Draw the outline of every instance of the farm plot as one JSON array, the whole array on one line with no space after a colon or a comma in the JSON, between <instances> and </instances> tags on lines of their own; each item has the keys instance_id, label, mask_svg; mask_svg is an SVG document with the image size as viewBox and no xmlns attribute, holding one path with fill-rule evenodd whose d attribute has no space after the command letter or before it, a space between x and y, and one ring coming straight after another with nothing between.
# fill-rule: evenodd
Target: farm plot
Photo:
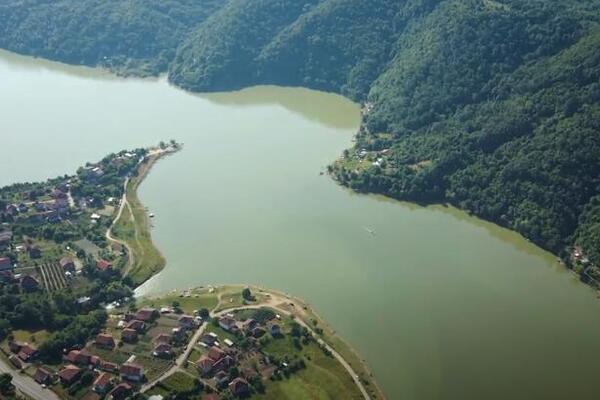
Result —
<instances>
[{"instance_id":1,"label":"farm plot","mask_svg":"<svg viewBox=\"0 0 600 400\"><path fill-rule=\"evenodd\" d=\"M41 279L44 286L48 292L52 292L63 288L67 286L67 281L61 268L59 264L54 262L55 263L44 263L39 267Z\"/></svg>"}]
</instances>

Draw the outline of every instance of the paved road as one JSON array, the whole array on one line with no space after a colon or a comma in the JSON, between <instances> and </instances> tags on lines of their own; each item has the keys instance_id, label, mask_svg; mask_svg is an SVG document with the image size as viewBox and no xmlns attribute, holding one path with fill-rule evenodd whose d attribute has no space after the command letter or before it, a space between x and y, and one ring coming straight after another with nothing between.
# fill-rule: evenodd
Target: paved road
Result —
<instances>
[{"instance_id":1,"label":"paved road","mask_svg":"<svg viewBox=\"0 0 600 400\"><path fill-rule=\"evenodd\" d=\"M15 370L2 359L0 359L0 373L10 373L13 377L12 383L17 389L35 400L61 400L55 393L48 389L44 389L31 378L28 376Z\"/></svg>"}]
</instances>

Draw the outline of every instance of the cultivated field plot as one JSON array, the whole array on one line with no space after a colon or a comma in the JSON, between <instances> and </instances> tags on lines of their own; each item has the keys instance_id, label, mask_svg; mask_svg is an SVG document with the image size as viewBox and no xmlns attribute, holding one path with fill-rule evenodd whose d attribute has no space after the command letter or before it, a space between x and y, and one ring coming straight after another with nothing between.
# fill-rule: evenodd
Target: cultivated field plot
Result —
<instances>
[{"instance_id":1,"label":"cultivated field plot","mask_svg":"<svg viewBox=\"0 0 600 400\"><path fill-rule=\"evenodd\" d=\"M67 281L61 267L58 263L54 262L52 263L46 263L42 264L39 268L41 281L43 285L48 292L51 292L62 289L68 285Z\"/></svg>"}]
</instances>

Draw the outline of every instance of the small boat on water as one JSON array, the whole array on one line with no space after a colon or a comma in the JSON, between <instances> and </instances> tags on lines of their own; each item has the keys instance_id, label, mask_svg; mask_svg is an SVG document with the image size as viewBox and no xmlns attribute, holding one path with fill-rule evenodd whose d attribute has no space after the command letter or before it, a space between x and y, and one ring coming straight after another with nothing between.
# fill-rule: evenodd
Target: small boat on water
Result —
<instances>
[{"instance_id":1,"label":"small boat on water","mask_svg":"<svg viewBox=\"0 0 600 400\"><path fill-rule=\"evenodd\" d=\"M151 213L149 215L150 218L154 218L155 216L155 214Z\"/></svg>"},{"instance_id":2,"label":"small boat on water","mask_svg":"<svg viewBox=\"0 0 600 400\"><path fill-rule=\"evenodd\" d=\"M369 228L365 226L365 227L362 228L366 229L364 230L373 236L375 236L375 234L376 234L374 230Z\"/></svg>"}]
</instances>

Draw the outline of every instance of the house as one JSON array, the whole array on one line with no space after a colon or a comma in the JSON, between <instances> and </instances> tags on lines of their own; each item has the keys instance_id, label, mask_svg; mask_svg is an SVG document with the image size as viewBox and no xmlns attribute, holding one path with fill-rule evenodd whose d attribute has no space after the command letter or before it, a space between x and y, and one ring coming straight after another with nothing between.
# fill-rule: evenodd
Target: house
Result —
<instances>
[{"instance_id":1,"label":"house","mask_svg":"<svg viewBox=\"0 0 600 400\"><path fill-rule=\"evenodd\" d=\"M156 357L165 358L169 358L173 355L172 348L169 344L165 343L160 343L155 346L152 354Z\"/></svg>"},{"instance_id":2,"label":"house","mask_svg":"<svg viewBox=\"0 0 600 400\"><path fill-rule=\"evenodd\" d=\"M91 355L90 358L90 362L89 362L91 366L96 367L100 364L101 360L98 356L94 355Z\"/></svg>"},{"instance_id":3,"label":"house","mask_svg":"<svg viewBox=\"0 0 600 400\"><path fill-rule=\"evenodd\" d=\"M115 341L111 334L101 333L96 336L95 343L98 346L103 347L109 349L113 349L115 346Z\"/></svg>"},{"instance_id":4,"label":"house","mask_svg":"<svg viewBox=\"0 0 600 400\"><path fill-rule=\"evenodd\" d=\"M248 382L243 379L238 377L233 380L229 385L229 389L230 391L234 396L241 397L246 395L249 394L250 390Z\"/></svg>"},{"instance_id":5,"label":"house","mask_svg":"<svg viewBox=\"0 0 600 400\"><path fill-rule=\"evenodd\" d=\"M179 317L178 322L181 327L185 329L193 329L197 327L197 322L193 316L187 315L183 315Z\"/></svg>"},{"instance_id":6,"label":"house","mask_svg":"<svg viewBox=\"0 0 600 400\"><path fill-rule=\"evenodd\" d=\"M164 334L159 334L159 335L155 337L154 341L156 344L161 343L170 343L172 339L172 336L168 334L162 333Z\"/></svg>"},{"instance_id":7,"label":"house","mask_svg":"<svg viewBox=\"0 0 600 400\"><path fill-rule=\"evenodd\" d=\"M186 339L186 334L185 330L179 327L172 329L172 336L175 342L180 342Z\"/></svg>"},{"instance_id":8,"label":"house","mask_svg":"<svg viewBox=\"0 0 600 400\"><path fill-rule=\"evenodd\" d=\"M5 248L9 245L11 241L13 236L12 231L8 230L4 230L0 232L0 249Z\"/></svg>"},{"instance_id":9,"label":"house","mask_svg":"<svg viewBox=\"0 0 600 400\"><path fill-rule=\"evenodd\" d=\"M42 385L46 385L50 384L51 380L51 373L45 369L41 367L36 370L36 371L33 378L38 384Z\"/></svg>"},{"instance_id":10,"label":"house","mask_svg":"<svg viewBox=\"0 0 600 400\"><path fill-rule=\"evenodd\" d=\"M258 326L249 332L249 335L253 337L258 338L262 337L266 332L265 329L259 326Z\"/></svg>"},{"instance_id":11,"label":"house","mask_svg":"<svg viewBox=\"0 0 600 400\"><path fill-rule=\"evenodd\" d=\"M68 354L65 358L67 359L66 360L73 364L82 365L87 365L90 363L91 355L84 351L77 350L73 350L68 353Z\"/></svg>"},{"instance_id":12,"label":"house","mask_svg":"<svg viewBox=\"0 0 600 400\"><path fill-rule=\"evenodd\" d=\"M228 356L225 356L220 359L214 363L213 368L216 371L227 371L236 364L232 357Z\"/></svg>"},{"instance_id":13,"label":"house","mask_svg":"<svg viewBox=\"0 0 600 400\"><path fill-rule=\"evenodd\" d=\"M37 280L31 276L30 275L26 275L22 277L20 281L20 285L23 290L27 292L32 292L38 290L39 286L39 284Z\"/></svg>"},{"instance_id":14,"label":"house","mask_svg":"<svg viewBox=\"0 0 600 400\"><path fill-rule=\"evenodd\" d=\"M62 384L65 386L69 386L75 382L80 376L82 372L80 368L74 365L66 365L63 369L59 371L58 375Z\"/></svg>"},{"instance_id":15,"label":"house","mask_svg":"<svg viewBox=\"0 0 600 400\"><path fill-rule=\"evenodd\" d=\"M209 348L208 353L208 357L215 361L215 362L226 356L226 353L222 350L217 347L214 346Z\"/></svg>"},{"instance_id":16,"label":"house","mask_svg":"<svg viewBox=\"0 0 600 400\"><path fill-rule=\"evenodd\" d=\"M221 388L225 386L229 381L229 379L228 374L223 371L219 371L216 375L215 373L215 379L217 386L217 387Z\"/></svg>"},{"instance_id":17,"label":"house","mask_svg":"<svg viewBox=\"0 0 600 400\"><path fill-rule=\"evenodd\" d=\"M143 333L146 327L146 324L142 321L135 319L128 323L126 328L135 330L139 333Z\"/></svg>"},{"instance_id":18,"label":"house","mask_svg":"<svg viewBox=\"0 0 600 400\"><path fill-rule=\"evenodd\" d=\"M118 370L118 366L117 364L101 360L100 360L99 364L99 368L103 371L110 372L117 372Z\"/></svg>"},{"instance_id":19,"label":"house","mask_svg":"<svg viewBox=\"0 0 600 400\"><path fill-rule=\"evenodd\" d=\"M70 257L63 257L59 262L60 265L65 273L67 272L74 273L75 273L75 265L74 260Z\"/></svg>"},{"instance_id":20,"label":"house","mask_svg":"<svg viewBox=\"0 0 600 400\"><path fill-rule=\"evenodd\" d=\"M234 332L239 330L237 323L233 318L226 316L219 319L219 326L223 329L229 332Z\"/></svg>"},{"instance_id":21,"label":"house","mask_svg":"<svg viewBox=\"0 0 600 400\"><path fill-rule=\"evenodd\" d=\"M0 282L5 283L10 283L14 282L15 278L13 273L9 270L0 270Z\"/></svg>"},{"instance_id":22,"label":"house","mask_svg":"<svg viewBox=\"0 0 600 400\"><path fill-rule=\"evenodd\" d=\"M0 257L0 271L3 271L12 269L13 265L13 264L10 258L6 257Z\"/></svg>"},{"instance_id":23,"label":"house","mask_svg":"<svg viewBox=\"0 0 600 400\"><path fill-rule=\"evenodd\" d=\"M132 392L132 388L129 384L125 383L121 383L115 387L109 394L107 398L110 400L123 400L130 396Z\"/></svg>"},{"instance_id":24,"label":"house","mask_svg":"<svg viewBox=\"0 0 600 400\"><path fill-rule=\"evenodd\" d=\"M216 341L216 337L209 334L204 334L200 339L200 341L208 346L214 346L214 345Z\"/></svg>"},{"instance_id":25,"label":"house","mask_svg":"<svg viewBox=\"0 0 600 400\"><path fill-rule=\"evenodd\" d=\"M242 326L243 330L246 334L251 334L253 330L257 328L258 327L258 323L256 320L252 319L249 319L245 321Z\"/></svg>"},{"instance_id":26,"label":"house","mask_svg":"<svg viewBox=\"0 0 600 400\"><path fill-rule=\"evenodd\" d=\"M102 372L95 380L92 387L93 391L97 392L98 393L105 393L109 391L111 389L112 385L112 375L106 372Z\"/></svg>"},{"instance_id":27,"label":"house","mask_svg":"<svg viewBox=\"0 0 600 400\"><path fill-rule=\"evenodd\" d=\"M37 259L41 257L41 250L36 246L28 246L27 249L26 249L29 255L32 259Z\"/></svg>"},{"instance_id":28,"label":"house","mask_svg":"<svg viewBox=\"0 0 600 400\"><path fill-rule=\"evenodd\" d=\"M281 326L277 324L273 324L270 328L270 332L272 336L277 337L282 336L282 331Z\"/></svg>"},{"instance_id":29,"label":"house","mask_svg":"<svg viewBox=\"0 0 600 400\"><path fill-rule=\"evenodd\" d=\"M22 346L17 355L21 360L25 362L29 362L36 358L38 356L39 352L36 348L28 344L24 344L26 345Z\"/></svg>"},{"instance_id":30,"label":"house","mask_svg":"<svg viewBox=\"0 0 600 400\"><path fill-rule=\"evenodd\" d=\"M128 380L136 382L141 382L144 377L143 367L139 365L132 363L126 363L121 365L120 370L120 374L122 379Z\"/></svg>"},{"instance_id":31,"label":"house","mask_svg":"<svg viewBox=\"0 0 600 400\"><path fill-rule=\"evenodd\" d=\"M231 340L227 338L225 340L224 338L224 343L229 347L230 347L234 346L234 342Z\"/></svg>"},{"instance_id":32,"label":"house","mask_svg":"<svg viewBox=\"0 0 600 400\"><path fill-rule=\"evenodd\" d=\"M9 346L9 350L14 353L18 353L21 349L22 347L26 345L27 344L19 341L9 341L8 346Z\"/></svg>"},{"instance_id":33,"label":"house","mask_svg":"<svg viewBox=\"0 0 600 400\"><path fill-rule=\"evenodd\" d=\"M109 261L102 259L100 260L98 260L96 264L97 269L101 271L106 271L111 270L113 266L112 265Z\"/></svg>"},{"instance_id":34,"label":"house","mask_svg":"<svg viewBox=\"0 0 600 400\"><path fill-rule=\"evenodd\" d=\"M206 376L210 374L212 370L214 365L214 361L210 358L206 356L202 356L196 363L196 367L202 376Z\"/></svg>"},{"instance_id":35,"label":"house","mask_svg":"<svg viewBox=\"0 0 600 400\"><path fill-rule=\"evenodd\" d=\"M144 322L148 322L153 320L159 316L159 314L157 310L152 308L143 308L136 313L135 318L136 319Z\"/></svg>"},{"instance_id":36,"label":"house","mask_svg":"<svg viewBox=\"0 0 600 400\"><path fill-rule=\"evenodd\" d=\"M121 333L121 338L123 342L132 343L136 341L138 337L137 331L133 329L127 328L125 328Z\"/></svg>"},{"instance_id":37,"label":"house","mask_svg":"<svg viewBox=\"0 0 600 400\"><path fill-rule=\"evenodd\" d=\"M14 354L10 356L9 359L13 365L16 369L21 370L25 367L24 366L21 360Z\"/></svg>"}]
</instances>

